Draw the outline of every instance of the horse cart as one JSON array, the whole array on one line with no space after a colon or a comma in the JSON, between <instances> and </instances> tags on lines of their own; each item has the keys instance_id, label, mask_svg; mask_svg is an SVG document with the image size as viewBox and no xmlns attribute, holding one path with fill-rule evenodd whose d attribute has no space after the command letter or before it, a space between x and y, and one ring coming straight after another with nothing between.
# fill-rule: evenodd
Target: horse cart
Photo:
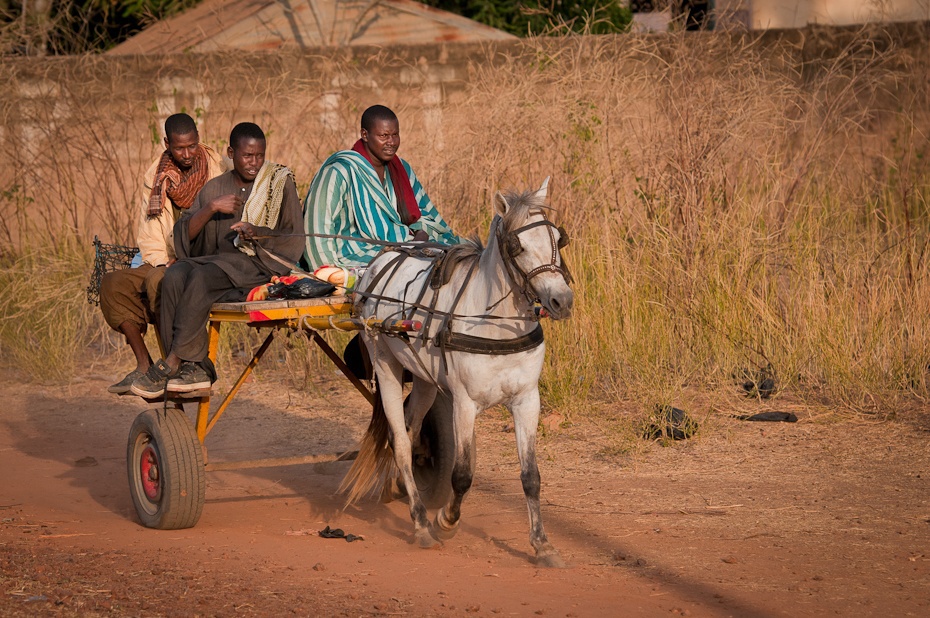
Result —
<instances>
[{"instance_id":1,"label":"horse cart","mask_svg":"<svg viewBox=\"0 0 930 618\"><path fill-rule=\"evenodd\" d=\"M538 190L495 195L494 214L486 243L465 242L436 251L427 244L394 245L373 259L356 285L356 303L343 296L301 301L264 301L213 305L209 320L209 357L215 362L221 324L234 321L270 331L221 403L212 410L211 392L191 393L197 404L196 419L192 425L178 399L141 413L131 427L127 455L130 489L139 517L149 527L171 529L195 526L203 509L206 471L357 459L346 479L350 501L376 487L390 470L401 478L387 478L382 495L393 497L400 484L406 490L416 543L426 549L453 537L460 526L462 501L471 487L475 469L475 417L490 406L505 405L513 416L521 479L529 515L530 539L539 565L561 567L565 563L546 536L540 510L540 480L535 443L540 407L539 382L546 352L540 318L568 319L573 305L572 278L561 254L569 239L564 229L547 219L548 178ZM216 464L206 459L205 440L267 349L277 331L284 329L302 332L323 351L373 405L372 417L359 454L352 452ZM319 333L326 329L362 330L379 388L377 398L347 367ZM403 403L405 373L414 379L407 404ZM440 507L431 522L427 514L429 507Z\"/></svg>"},{"instance_id":2,"label":"horse cart","mask_svg":"<svg viewBox=\"0 0 930 618\"><path fill-rule=\"evenodd\" d=\"M415 321L363 319L353 316L351 300L345 296L332 296L315 299L258 301L214 304L209 319L209 358L216 362L221 327L225 323L240 323L267 333L225 396L216 406L212 390L195 391L190 393L167 393L167 399L147 400L154 406L138 414L131 426L127 447L127 469L131 496L141 522L149 528L176 529L192 527L199 521L205 501L206 473L213 471L243 469L353 460L357 451L323 454L301 454L290 457L212 463L208 460L206 440L269 347L276 334L283 331L300 332L317 345L365 398L374 405L376 395L349 368L320 333L325 330L357 331L363 329L397 333L416 331L422 326ZM415 469L418 491L434 506L440 506L449 495L454 448L449 400L439 394L424 423ZM196 408L195 421L191 421L184 407Z\"/></svg>"}]
</instances>

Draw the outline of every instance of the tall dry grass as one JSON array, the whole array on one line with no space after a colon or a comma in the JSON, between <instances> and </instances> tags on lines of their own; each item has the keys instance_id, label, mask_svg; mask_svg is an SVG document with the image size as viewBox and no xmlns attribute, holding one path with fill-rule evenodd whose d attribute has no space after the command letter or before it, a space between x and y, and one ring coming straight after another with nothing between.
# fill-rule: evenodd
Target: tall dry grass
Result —
<instances>
[{"instance_id":1,"label":"tall dry grass","mask_svg":"<svg viewBox=\"0 0 930 618\"><path fill-rule=\"evenodd\" d=\"M20 369L33 379L40 382L55 382L70 379L86 356L85 350L98 344L101 337L105 335L100 323L88 308L84 292L92 260L74 244L45 244L39 248L26 250L14 258L6 257L0 265L0 354L4 361Z\"/></svg>"},{"instance_id":2,"label":"tall dry grass","mask_svg":"<svg viewBox=\"0 0 930 618\"><path fill-rule=\"evenodd\" d=\"M567 254L576 277L576 313L569 323L547 324L548 359L542 385L547 406L579 413L593 403L621 398L652 404L676 402L687 389L735 393L734 379L764 371L775 375L780 392L850 409L886 414L902 401L924 401L928 394L930 280L927 276L930 103L926 30L806 31L797 37L679 33L666 36L581 37L534 41L487 53L487 62L472 62L467 83L446 93L425 81L406 87L425 71L419 63L386 53L369 59L300 58L315 70L298 72L283 59L225 63L211 56L186 64L168 61L153 76L187 88L171 100L199 117L205 140L221 148L233 122L254 119L269 132L269 157L294 167L303 189L328 153L352 145L361 109L377 101L393 106L401 117L404 157L411 161L437 205L460 232L487 232L492 194L499 189L532 187L551 175L552 201L574 240ZM96 232L109 240L132 240L126 205L133 199L135 180L158 149L159 95L143 88L128 93L118 106L101 106L112 83L130 79L140 66L91 58L87 66L42 70L26 63L6 70L5 78L48 96L0 100L0 126L30 129L7 133L0 171L0 196L6 216L0 224L3 260L12 264L34 247L63 246ZM277 352L295 374L310 375L326 362L295 342ZM38 366L44 360L2 330L3 357ZM243 333L223 344L230 355L255 344L254 335ZM85 346L81 337L61 340L60 346ZM87 321L100 323L93 310L83 307ZM83 248L70 262L86 266ZM78 127L62 120L65 116L85 119ZM107 355L120 349L111 338Z\"/></svg>"},{"instance_id":3,"label":"tall dry grass","mask_svg":"<svg viewBox=\"0 0 930 618\"><path fill-rule=\"evenodd\" d=\"M570 326L558 326L546 384L550 398L569 406L576 389L655 402L672 403L683 388L733 384L734 377L772 371L782 389L855 409L889 413L901 397L926 399L930 341L927 313L930 283L926 275L930 178L928 132L927 68L890 41L861 34L846 41L831 57L808 59L790 47L778 51L747 37L738 45L720 45L720 39L641 40L622 56L591 62L598 49L556 59L564 63L560 87L527 89L544 95L522 109L548 109L543 134L552 137L561 126L561 164L566 176L554 186L568 188L560 201L573 229L583 230L584 246L575 246L571 256L584 267L578 284L579 310ZM520 111L500 123L519 122ZM527 147L545 149L543 139Z\"/></svg>"}]
</instances>

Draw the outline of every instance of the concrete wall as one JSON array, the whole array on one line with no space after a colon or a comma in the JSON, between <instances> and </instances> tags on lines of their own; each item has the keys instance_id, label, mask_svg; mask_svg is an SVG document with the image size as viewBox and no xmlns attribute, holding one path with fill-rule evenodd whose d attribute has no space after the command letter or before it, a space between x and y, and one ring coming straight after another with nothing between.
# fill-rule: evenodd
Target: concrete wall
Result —
<instances>
[{"instance_id":1,"label":"concrete wall","mask_svg":"<svg viewBox=\"0 0 930 618\"><path fill-rule=\"evenodd\" d=\"M801 28L812 24L841 26L867 23L921 21L930 19L930 0L717 0L715 4L723 26L740 23L754 30L794 28Z\"/></svg>"},{"instance_id":2,"label":"concrete wall","mask_svg":"<svg viewBox=\"0 0 930 618\"><path fill-rule=\"evenodd\" d=\"M441 108L463 98L471 70L492 64L517 48L510 46L453 45L401 48L395 51L361 48L315 53L177 55L162 57L5 58L0 69L0 160L0 242L14 244L25 228L39 226L39 232L57 236L68 230L99 230L103 237L129 239L135 235L125 213L140 193L139 178L162 147L164 118L178 111L186 111L197 119L203 141L224 153L230 128L240 121L256 121L269 135L269 158L292 166L302 187L308 185L314 171L330 152L349 147L356 138L362 109L377 102L390 105L402 116L407 135L415 141L429 135L441 147L444 139Z\"/></svg>"}]
</instances>

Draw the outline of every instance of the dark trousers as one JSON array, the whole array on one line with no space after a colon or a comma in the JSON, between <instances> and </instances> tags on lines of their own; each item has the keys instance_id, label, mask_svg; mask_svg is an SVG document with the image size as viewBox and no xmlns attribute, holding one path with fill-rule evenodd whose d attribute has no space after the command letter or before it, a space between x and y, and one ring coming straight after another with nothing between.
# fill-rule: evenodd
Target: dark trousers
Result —
<instances>
[{"instance_id":1,"label":"dark trousers","mask_svg":"<svg viewBox=\"0 0 930 618\"><path fill-rule=\"evenodd\" d=\"M160 329L166 353L175 353L181 360L199 362L207 358L209 337L206 327L211 306L220 300L235 301L244 299L243 290L235 287L222 269L214 264L200 264L180 260L168 268L162 282L161 297Z\"/></svg>"}]
</instances>

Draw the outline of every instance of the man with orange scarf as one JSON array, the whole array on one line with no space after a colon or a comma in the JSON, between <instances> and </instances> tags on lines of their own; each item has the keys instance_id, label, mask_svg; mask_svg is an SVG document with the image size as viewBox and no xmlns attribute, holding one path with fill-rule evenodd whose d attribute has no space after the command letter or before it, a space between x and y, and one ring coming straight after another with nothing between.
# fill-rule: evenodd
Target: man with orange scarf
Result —
<instances>
[{"instance_id":1,"label":"man with orange scarf","mask_svg":"<svg viewBox=\"0 0 930 618\"><path fill-rule=\"evenodd\" d=\"M198 130L193 119L187 114L180 113L167 117L165 124L165 149L151 165L144 176L137 231L137 242L142 262L138 267L107 273L101 281L100 306L105 319L112 328L123 334L135 357L136 368L119 381L108 388L109 392L120 394L128 393L133 382L148 370L153 361L143 339L148 323L155 323L160 302L160 285L166 269L175 259L173 227L180 214L191 206L200 190L208 180L221 174L223 170L222 158L210 148L200 143Z\"/></svg>"}]
</instances>

